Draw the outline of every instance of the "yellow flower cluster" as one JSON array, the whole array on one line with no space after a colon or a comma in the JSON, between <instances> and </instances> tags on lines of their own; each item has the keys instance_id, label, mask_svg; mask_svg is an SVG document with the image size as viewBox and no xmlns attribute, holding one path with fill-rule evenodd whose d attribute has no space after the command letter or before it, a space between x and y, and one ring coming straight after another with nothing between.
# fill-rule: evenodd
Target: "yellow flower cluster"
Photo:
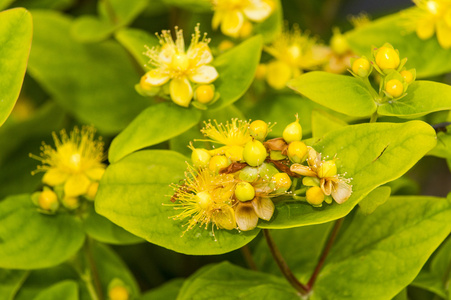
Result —
<instances>
[{"instance_id":1,"label":"yellow flower cluster","mask_svg":"<svg viewBox=\"0 0 451 300\"><path fill-rule=\"evenodd\" d=\"M338 203L342 203L350 197L352 189L347 180L338 175L334 161L321 161L321 155L301 141L302 137L302 128L296 115L296 120L285 127L282 137L266 140L267 136L273 126L261 120L247 121L233 119L225 124L209 123L201 130L207 139L201 140L220 145L220 147L211 149L195 148L192 144L188 145L192 151L191 157L193 166L189 166L183 184L173 185L175 192L171 199L173 208L183 211L173 217L174 221L188 219L186 231L198 226L207 228L211 223L213 228L231 230L235 228L242 231L252 230L257 227L259 220L270 221L275 211L274 199L289 197L294 188L292 177L308 176L312 181L305 180L306 192L305 200L312 205L320 207L324 199L328 204L332 198ZM308 166L302 165L307 160Z\"/></svg>"}]
</instances>

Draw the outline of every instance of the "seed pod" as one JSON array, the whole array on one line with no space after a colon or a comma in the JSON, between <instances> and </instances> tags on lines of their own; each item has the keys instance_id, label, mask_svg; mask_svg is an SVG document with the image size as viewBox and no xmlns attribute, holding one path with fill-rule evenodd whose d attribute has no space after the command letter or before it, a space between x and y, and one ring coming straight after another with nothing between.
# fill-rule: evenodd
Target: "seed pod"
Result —
<instances>
[{"instance_id":1,"label":"seed pod","mask_svg":"<svg viewBox=\"0 0 451 300\"><path fill-rule=\"evenodd\" d=\"M199 148L193 148L195 147L191 148L193 150L191 156L192 163L194 167L199 168L204 168L208 166L209 166L209 164L211 157L207 150Z\"/></svg>"},{"instance_id":2,"label":"seed pod","mask_svg":"<svg viewBox=\"0 0 451 300\"><path fill-rule=\"evenodd\" d=\"M235 190L235 196L239 201L244 202L252 200L255 196L255 190L253 186L249 183L244 181L239 183L238 183Z\"/></svg>"},{"instance_id":3,"label":"seed pod","mask_svg":"<svg viewBox=\"0 0 451 300\"><path fill-rule=\"evenodd\" d=\"M259 166L263 163L267 156L267 152L266 149L260 141L256 140L252 140L247 143L244 148L243 155L245 162L254 167Z\"/></svg>"},{"instance_id":4,"label":"seed pod","mask_svg":"<svg viewBox=\"0 0 451 300\"><path fill-rule=\"evenodd\" d=\"M295 163L301 163L305 161L307 157L308 153L308 151L307 147L304 142L298 141L294 141L289 144L287 154L291 161Z\"/></svg>"},{"instance_id":5,"label":"seed pod","mask_svg":"<svg viewBox=\"0 0 451 300\"><path fill-rule=\"evenodd\" d=\"M370 74L371 65L367 58L362 57L355 60L352 65L352 69L353 73L361 77L366 77Z\"/></svg>"},{"instance_id":6,"label":"seed pod","mask_svg":"<svg viewBox=\"0 0 451 300\"><path fill-rule=\"evenodd\" d=\"M285 173L277 173L271 178L271 182L274 186L275 192L278 193L283 193L285 192L291 187L292 183L291 178Z\"/></svg>"},{"instance_id":7,"label":"seed pod","mask_svg":"<svg viewBox=\"0 0 451 300\"><path fill-rule=\"evenodd\" d=\"M268 124L265 122L261 120L255 120L257 121L253 121L249 126L249 131L251 135L255 139L260 141L263 142L266 137L268 133Z\"/></svg>"},{"instance_id":8,"label":"seed pod","mask_svg":"<svg viewBox=\"0 0 451 300\"><path fill-rule=\"evenodd\" d=\"M337 175L337 168L334 160L331 160L327 161L323 161L320 166L319 166L317 171L319 179L320 178L324 178L331 177Z\"/></svg>"},{"instance_id":9,"label":"seed pod","mask_svg":"<svg viewBox=\"0 0 451 300\"><path fill-rule=\"evenodd\" d=\"M300 141L302 138L302 128L299 122L299 119L297 114L296 117L296 121L291 123L287 125L283 132L283 139L288 143L290 143L294 141Z\"/></svg>"},{"instance_id":10,"label":"seed pod","mask_svg":"<svg viewBox=\"0 0 451 300\"><path fill-rule=\"evenodd\" d=\"M309 188L306 193L306 198L307 202L314 206L320 207L325 198L325 196L323 192L320 187L316 186Z\"/></svg>"}]
</instances>

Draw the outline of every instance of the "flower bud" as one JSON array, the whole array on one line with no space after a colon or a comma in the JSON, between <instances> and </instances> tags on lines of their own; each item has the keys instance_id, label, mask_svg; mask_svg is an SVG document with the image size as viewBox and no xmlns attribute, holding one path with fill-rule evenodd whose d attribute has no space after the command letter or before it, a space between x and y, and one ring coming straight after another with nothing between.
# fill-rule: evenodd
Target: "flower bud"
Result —
<instances>
[{"instance_id":1,"label":"flower bud","mask_svg":"<svg viewBox=\"0 0 451 300\"><path fill-rule=\"evenodd\" d=\"M196 88L194 96L197 101L203 104L206 104L213 100L215 93L214 85L210 85L212 84L208 85L201 85Z\"/></svg>"},{"instance_id":2,"label":"flower bud","mask_svg":"<svg viewBox=\"0 0 451 300\"><path fill-rule=\"evenodd\" d=\"M243 155L244 161L249 165L254 167L259 166L263 163L267 156L267 152L265 147L264 146L260 141L256 140L252 140L247 143L246 144L244 148Z\"/></svg>"},{"instance_id":3,"label":"flower bud","mask_svg":"<svg viewBox=\"0 0 451 300\"><path fill-rule=\"evenodd\" d=\"M378 66L382 71L390 69L395 69L399 67L400 61L399 54L392 47L384 46L378 49L375 56L375 61Z\"/></svg>"},{"instance_id":4,"label":"flower bud","mask_svg":"<svg viewBox=\"0 0 451 300\"><path fill-rule=\"evenodd\" d=\"M369 74L371 67L370 63L367 58L362 57L355 60L352 65L352 69L353 73L361 77L367 77Z\"/></svg>"},{"instance_id":5,"label":"flower bud","mask_svg":"<svg viewBox=\"0 0 451 300\"><path fill-rule=\"evenodd\" d=\"M407 84L409 84L414 80L414 76L411 71L405 70L404 70L400 72L400 74L404 79Z\"/></svg>"},{"instance_id":6,"label":"flower bud","mask_svg":"<svg viewBox=\"0 0 451 300\"><path fill-rule=\"evenodd\" d=\"M329 160L327 161L323 161L319 167L318 168L317 173L319 178L324 178L331 177L337 175L337 168L334 160Z\"/></svg>"},{"instance_id":7,"label":"flower bud","mask_svg":"<svg viewBox=\"0 0 451 300\"><path fill-rule=\"evenodd\" d=\"M39 194L38 203L39 207L45 211L54 212L59 208L59 205L58 198L55 192L49 189L43 191Z\"/></svg>"},{"instance_id":8,"label":"flower bud","mask_svg":"<svg viewBox=\"0 0 451 300\"><path fill-rule=\"evenodd\" d=\"M209 169L214 172L217 173L222 169L228 167L230 164L231 163L227 157L222 155L212 156L209 162Z\"/></svg>"},{"instance_id":9,"label":"flower bud","mask_svg":"<svg viewBox=\"0 0 451 300\"><path fill-rule=\"evenodd\" d=\"M385 91L386 93L394 98L398 98L399 97L403 94L404 90L404 86L403 86L402 82L397 79L392 79L388 81L385 86Z\"/></svg>"},{"instance_id":10,"label":"flower bud","mask_svg":"<svg viewBox=\"0 0 451 300\"><path fill-rule=\"evenodd\" d=\"M304 142L298 141L294 141L289 144L287 154L291 161L295 163L301 163L305 161L307 157L308 153L308 151L307 147Z\"/></svg>"},{"instance_id":11,"label":"flower bud","mask_svg":"<svg viewBox=\"0 0 451 300\"><path fill-rule=\"evenodd\" d=\"M349 49L349 46L347 41L343 34L337 29L334 29L334 33L330 41L330 45L332 49L336 54L341 55L345 54Z\"/></svg>"},{"instance_id":12,"label":"flower bud","mask_svg":"<svg viewBox=\"0 0 451 300\"><path fill-rule=\"evenodd\" d=\"M98 190L99 184L99 182L92 182L88 188L86 195L86 196L88 199L93 201L94 200Z\"/></svg>"},{"instance_id":13,"label":"flower bud","mask_svg":"<svg viewBox=\"0 0 451 300\"><path fill-rule=\"evenodd\" d=\"M78 197L64 197L62 200L62 204L67 208L70 210L74 210L78 208L80 206L80 202Z\"/></svg>"},{"instance_id":14,"label":"flower bud","mask_svg":"<svg viewBox=\"0 0 451 300\"><path fill-rule=\"evenodd\" d=\"M255 190L253 186L249 183L244 181L239 183L238 183L235 190L235 196L239 201L243 202L252 200L255 196Z\"/></svg>"},{"instance_id":15,"label":"flower bud","mask_svg":"<svg viewBox=\"0 0 451 300\"><path fill-rule=\"evenodd\" d=\"M263 142L266 137L268 133L268 124L265 122L261 120L255 120L257 121L253 121L249 126L249 130L251 135L255 139L260 141Z\"/></svg>"},{"instance_id":16,"label":"flower bud","mask_svg":"<svg viewBox=\"0 0 451 300\"><path fill-rule=\"evenodd\" d=\"M265 64L259 64L257 67L256 73L255 76L256 79L262 80L266 77L267 71L267 65Z\"/></svg>"},{"instance_id":17,"label":"flower bud","mask_svg":"<svg viewBox=\"0 0 451 300\"><path fill-rule=\"evenodd\" d=\"M273 175L273 177L271 178L271 182L274 186L275 192L278 193L283 193L285 192L291 187L292 183L291 178L285 173L280 173Z\"/></svg>"},{"instance_id":18,"label":"flower bud","mask_svg":"<svg viewBox=\"0 0 451 300\"><path fill-rule=\"evenodd\" d=\"M296 121L291 123L287 125L283 132L283 139L288 143L290 143L294 141L300 141L302 138L302 128L299 122L299 119L297 114L296 117Z\"/></svg>"},{"instance_id":19,"label":"flower bud","mask_svg":"<svg viewBox=\"0 0 451 300\"><path fill-rule=\"evenodd\" d=\"M307 202L314 206L316 206L320 207L325 198L325 196L321 188L317 186L316 186L309 188L306 193L306 198Z\"/></svg>"},{"instance_id":20,"label":"flower bud","mask_svg":"<svg viewBox=\"0 0 451 300\"><path fill-rule=\"evenodd\" d=\"M118 285L111 288L108 293L108 296L110 300L129 300L130 298L129 292L124 286Z\"/></svg>"},{"instance_id":21,"label":"flower bud","mask_svg":"<svg viewBox=\"0 0 451 300\"><path fill-rule=\"evenodd\" d=\"M211 157L207 150L199 148L193 148L195 147L191 148L193 150L191 156L192 163L195 168L205 168L210 165L209 164Z\"/></svg>"}]
</instances>

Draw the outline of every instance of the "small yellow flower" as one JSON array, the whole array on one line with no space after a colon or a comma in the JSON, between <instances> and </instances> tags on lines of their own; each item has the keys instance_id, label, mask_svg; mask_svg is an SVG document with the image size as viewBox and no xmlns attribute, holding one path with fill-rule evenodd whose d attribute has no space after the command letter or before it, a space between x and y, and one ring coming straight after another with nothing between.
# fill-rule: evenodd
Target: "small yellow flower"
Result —
<instances>
[{"instance_id":1,"label":"small yellow flower","mask_svg":"<svg viewBox=\"0 0 451 300\"><path fill-rule=\"evenodd\" d=\"M210 122L204 122L205 127L200 130L204 135L204 136L208 137L210 142L216 143L228 146L243 146L252 139L249 130L249 122L241 120L234 118L229 122L227 121L225 125L214 120L214 125Z\"/></svg>"},{"instance_id":2,"label":"small yellow flower","mask_svg":"<svg viewBox=\"0 0 451 300\"><path fill-rule=\"evenodd\" d=\"M416 31L417 36L421 39L425 40L431 38L436 33L438 41L441 47L445 49L451 49L451 0L413 0L417 7L409 14L405 13L404 15L406 23L405 25L407 29Z\"/></svg>"},{"instance_id":3,"label":"small yellow flower","mask_svg":"<svg viewBox=\"0 0 451 300\"><path fill-rule=\"evenodd\" d=\"M212 26L215 31L220 26L222 33L228 36L237 38L238 37L246 37L252 32L252 25L250 21L260 23L270 16L274 9L275 3L271 0L211 0L213 7L214 13L212 21Z\"/></svg>"},{"instance_id":4,"label":"small yellow flower","mask_svg":"<svg viewBox=\"0 0 451 300\"><path fill-rule=\"evenodd\" d=\"M305 70L312 70L325 63L329 59L330 53L330 49L317 43L316 39L311 37L307 34L303 34L296 24L291 31L285 29L275 41L269 46L265 47L265 51L276 59L268 63L267 80L268 84L274 88L279 89L283 88L288 80L301 74Z\"/></svg>"},{"instance_id":5,"label":"small yellow flower","mask_svg":"<svg viewBox=\"0 0 451 300\"><path fill-rule=\"evenodd\" d=\"M214 60L208 45L209 41L204 34L201 40L201 35L199 29L199 24L195 28L195 32L192 36L191 43L186 51L183 35L183 31L175 27L176 39L174 41L169 30L164 30L158 37L160 41L160 46L151 48L144 54L150 58L149 64L152 68L143 77L140 84L147 89L150 87L158 87L169 84L169 93L172 101L181 106L188 107L194 95L193 84L209 84L216 80L219 76L216 69L209 64Z\"/></svg>"},{"instance_id":6,"label":"small yellow flower","mask_svg":"<svg viewBox=\"0 0 451 300\"><path fill-rule=\"evenodd\" d=\"M87 194L92 183L98 182L101 178L105 170L105 166L102 162L105 157L103 150L103 142L100 140L94 140L95 128L88 126L79 130L76 126L69 136L64 129L60 132L60 138L53 132L53 137L56 149L43 143L40 156L30 155L33 158L42 162L35 172L45 172L42 180L43 183L53 187L63 185L64 189L64 195L67 197L75 197Z\"/></svg>"}]
</instances>

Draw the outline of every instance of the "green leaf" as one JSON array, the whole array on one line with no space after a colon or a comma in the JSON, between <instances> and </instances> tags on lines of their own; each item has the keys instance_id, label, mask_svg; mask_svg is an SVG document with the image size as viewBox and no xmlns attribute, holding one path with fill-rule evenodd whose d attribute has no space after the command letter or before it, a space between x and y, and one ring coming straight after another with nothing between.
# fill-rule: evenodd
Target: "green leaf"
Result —
<instances>
[{"instance_id":1,"label":"green leaf","mask_svg":"<svg viewBox=\"0 0 451 300\"><path fill-rule=\"evenodd\" d=\"M175 6L189 11L198 12L207 12L207 13L211 12L212 8L211 2L208 0L162 0L162 2L170 6Z\"/></svg>"},{"instance_id":2,"label":"green leaf","mask_svg":"<svg viewBox=\"0 0 451 300\"><path fill-rule=\"evenodd\" d=\"M315 285L311 300L326 299L391 299L413 280L432 253L449 234L451 230L451 199L421 196L411 197L393 197L369 216L357 213L346 231L332 249Z\"/></svg>"},{"instance_id":3,"label":"green leaf","mask_svg":"<svg viewBox=\"0 0 451 300\"><path fill-rule=\"evenodd\" d=\"M416 81L408 87L406 96L396 101L385 103L379 106L377 111L379 115L394 116L405 118L412 118L421 116L438 111L451 109L451 86L446 84L429 81Z\"/></svg>"},{"instance_id":4,"label":"green leaf","mask_svg":"<svg viewBox=\"0 0 451 300\"><path fill-rule=\"evenodd\" d=\"M418 38L415 32L407 33L403 25L403 19L399 12L391 15L378 19L346 33L347 40L352 50L358 54L371 57L371 50L373 46L380 47L387 42L392 44L394 48L399 50L401 59L407 56L408 60L406 65L407 69L415 68L417 78L424 78L451 72L451 52L440 47L437 40L436 35L427 40L422 40ZM410 9L400 13L410 15L414 10Z\"/></svg>"},{"instance_id":5,"label":"green leaf","mask_svg":"<svg viewBox=\"0 0 451 300\"><path fill-rule=\"evenodd\" d=\"M15 0L0 0L0 10L3 10L11 5Z\"/></svg>"},{"instance_id":6,"label":"green leaf","mask_svg":"<svg viewBox=\"0 0 451 300\"><path fill-rule=\"evenodd\" d=\"M295 78L288 82L287 86L313 101L333 110L350 116L363 117L367 117L373 114L377 108L370 91L363 81L351 76L334 74L320 71L314 71L302 75Z\"/></svg>"},{"instance_id":7,"label":"green leaf","mask_svg":"<svg viewBox=\"0 0 451 300\"><path fill-rule=\"evenodd\" d=\"M283 202L276 205L276 210L271 221L258 223L260 228L285 228L322 223L340 218L348 214L361 199L378 186L398 178L406 172L436 144L436 135L431 126L421 121L413 121L399 124L391 123L379 123L352 125L331 132L313 146L317 151L328 157L337 157L337 165L339 173L346 173L346 178L352 178L352 195L345 203L341 204L334 203L330 205L324 205L320 208L315 208L305 202Z\"/></svg>"},{"instance_id":8,"label":"green leaf","mask_svg":"<svg viewBox=\"0 0 451 300\"><path fill-rule=\"evenodd\" d=\"M382 186L377 188L372 191L364 198L359 202L359 207L361 212L365 215L369 215L373 213L378 207L386 202L390 196L391 190L392 189L388 186Z\"/></svg>"},{"instance_id":9,"label":"green leaf","mask_svg":"<svg viewBox=\"0 0 451 300\"><path fill-rule=\"evenodd\" d=\"M262 22L254 23L254 32L263 36L264 43L266 44L271 42L281 33L283 24L283 13L282 6L279 0L273 0L274 10L270 16Z\"/></svg>"},{"instance_id":10,"label":"green leaf","mask_svg":"<svg viewBox=\"0 0 451 300\"><path fill-rule=\"evenodd\" d=\"M15 0L14 5L18 7L24 7L30 10L31 9L44 9L63 10L67 10L73 6L75 4L76 0Z\"/></svg>"},{"instance_id":11,"label":"green leaf","mask_svg":"<svg viewBox=\"0 0 451 300\"><path fill-rule=\"evenodd\" d=\"M29 272L21 270L16 270L0 269L0 294L3 300L13 300L17 292L27 277Z\"/></svg>"},{"instance_id":12,"label":"green leaf","mask_svg":"<svg viewBox=\"0 0 451 300\"><path fill-rule=\"evenodd\" d=\"M449 131L448 129L448 132L438 132L437 135L437 143L436 147L432 149L429 153L429 155L433 155L442 158L451 158L451 126Z\"/></svg>"},{"instance_id":13,"label":"green leaf","mask_svg":"<svg viewBox=\"0 0 451 300\"><path fill-rule=\"evenodd\" d=\"M44 290L36 296L33 300L58 300L62 299L69 300L79 300L79 296L78 287L79 289L77 282L69 280L65 280L58 283Z\"/></svg>"},{"instance_id":14,"label":"green leaf","mask_svg":"<svg viewBox=\"0 0 451 300\"><path fill-rule=\"evenodd\" d=\"M185 280L183 279L175 279L163 284L163 285L144 294L139 300L159 300L176 299L179 292Z\"/></svg>"},{"instance_id":15,"label":"green leaf","mask_svg":"<svg viewBox=\"0 0 451 300\"><path fill-rule=\"evenodd\" d=\"M334 116L333 115L321 110L312 110L311 116L312 122L312 136L315 138L319 138L323 136L327 133L339 128L343 127L347 125L347 123L341 119Z\"/></svg>"},{"instance_id":16,"label":"green leaf","mask_svg":"<svg viewBox=\"0 0 451 300\"><path fill-rule=\"evenodd\" d=\"M142 239L133 235L127 231L113 223L104 217L96 213L93 206L90 205L88 210L87 217L83 221L83 226L86 233L93 238L104 243L113 244L123 245L132 244L138 243L143 241Z\"/></svg>"},{"instance_id":17,"label":"green leaf","mask_svg":"<svg viewBox=\"0 0 451 300\"><path fill-rule=\"evenodd\" d=\"M32 21L30 13L26 10L22 8L15 8L0 13L0 100L0 126L5 122L12 110L20 93L27 65L28 58L30 51L32 35Z\"/></svg>"},{"instance_id":18,"label":"green leaf","mask_svg":"<svg viewBox=\"0 0 451 300\"><path fill-rule=\"evenodd\" d=\"M149 62L149 57L143 54L147 51L146 50L145 46L151 48L159 45L158 39L153 35L151 35L145 31L139 29L126 28L119 30L115 33L115 37L118 42L127 49L130 53L137 61L144 70L147 70L143 67Z\"/></svg>"},{"instance_id":19,"label":"green leaf","mask_svg":"<svg viewBox=\"0 0 451 300\"><path fill-rule=\"evenodd\" d=\"M259 230L244 232L221 230L216 230L213 237L211 226L207 229L196 227L181 236L185 228L181 225L186 224L187 220L171 220L178 212L171 207L170 197L174 192L170 185L182 181L186 168L186 157L173 151L157 150L144 150L132 154L109 166L101 181L95 203L97 212L135 235L143 238L150 242L181 253L199 255L219 254L229 252L241 247L251 241L258 234Z\"/></svg>"},{"instance_id":20,"label":"green leaf","mask_svg":"<svg viewBox=\"0 0 451 300\"><path fill-rule=\"evenodd\" d=\"M227 262L225 262L212 266L208 266L200 270L191 277L186 280L176 300L193 299L275 299L281 300L288 299L299 299L297 291L292 288L285 279L266 274L248 270L233 265Z\"/></svg>"},{"instance_id":21,"label":"green leaf","mask_svg":"<svg viewBox=\"0 0 451 300\"><path fill-rule=\"evenodd\" d=\"M72 21L63 15L50 11L34 11L33 15L35 27L33 46L30 56L29 67L29 73L61 106L75 115L80 122L94 125L102 132L108 134L116 133L121 130L140 112L148 106L148 102L136 93L133 87L139 80L139 75L131 62L130 58L124 49L113 41L107 41L97 44L79 44L71 38L69 32Z\"/></svg>"},{"instance_id":22,"label":"green leaf","mask_svg":"<svg viewBox=\"0 0 451 300\"><path fill-rule=\"evenodd\" d=\"M219 100L208 108L213 109L218 109L231 104L239 99L247 90L253 81L256 70L260 60L262 45L262 37L258 35L247 40L214 59L212 64L217 70L219 74L218 78L214 83L217 92L219 92L220 96Z\"/></svg>"},{"instance_id":23,"label":"green leaf","mask_svg":"<svg viewBox=\"0 0 451 300\"><path fill-rule=\"evenodd\" d=\"M196 109L186 109L169 102L149 107L136 117L112 142L109 152L109 160L113 163L119 160L125 156L137 150L163 142L176 136L186 131L198 123L201 115L200 111Z\"/></svg>"},{"instance_id":24,"label":"green leaf","mask_svg":"<svg viewBox=\"0 0 451 300\"><path fill-rule=\"evenodd\" d=\"M4 268L21 269L32 269L50 267L61 263L75 254L83 244L85 237L84 233L78 220L71 216L63 213L52 215L47 215L39 213L31 201L29 194L8 197L0 202L0 240L0 267Z\"/></svg>"}]
</instances>

